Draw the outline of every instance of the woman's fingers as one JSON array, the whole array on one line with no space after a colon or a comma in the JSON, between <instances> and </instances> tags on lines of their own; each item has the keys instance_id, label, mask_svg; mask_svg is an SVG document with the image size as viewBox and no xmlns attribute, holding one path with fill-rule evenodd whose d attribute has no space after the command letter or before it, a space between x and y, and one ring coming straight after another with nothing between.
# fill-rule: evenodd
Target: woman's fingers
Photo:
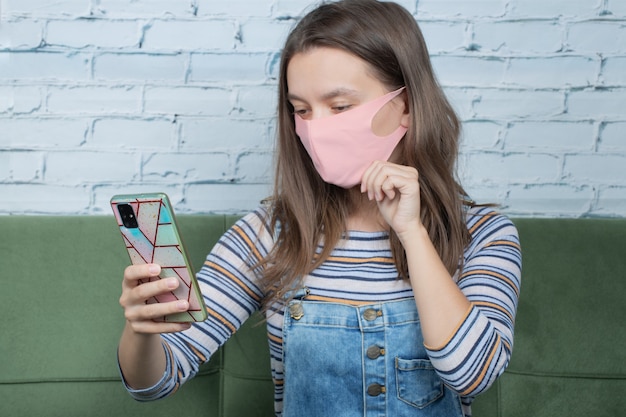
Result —
<instances>
[{"instance_id":1,"label":"woman's fingers","mask_svg":"<svg viewBox=\"0 0 626 417\"><path fill-rule=\"evenodd\" d=\"M367 192L370 200L382 201L384 197L391 199L395 198L397 190L403 189L408 191L412 188L417 189L417 187L405 187L408 185L417 185L417 171L413 168L387 162L375 161L370 166L363 175L361 186L361 192Z\"/></svg>"},{"instance_id":2,"label":"woman's fingers","mask_svg":"<svg viewBox=\"0 0 626 417\"><path fill-rule=\"evenodd\" d=\"M126 268L123 281L122 292L119 301L124 310L124 314L132 329L139 333L160 333L180 331L189 328L189 323L171 323L154 321L165 316L189 310L189 303L185 300L177 300L169 302L163 302L147 303L151 299L175 290L179 285L178 279L174 278L154 279L160 274L160 266L152 264L145 265L133 265Z\"/></svg>"}]
</instances>

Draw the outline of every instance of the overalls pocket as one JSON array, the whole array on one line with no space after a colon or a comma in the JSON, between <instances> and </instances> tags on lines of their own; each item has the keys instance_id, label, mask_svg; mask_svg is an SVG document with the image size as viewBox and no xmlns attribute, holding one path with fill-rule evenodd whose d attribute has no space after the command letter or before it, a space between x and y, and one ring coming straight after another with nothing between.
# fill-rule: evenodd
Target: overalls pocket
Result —
<instances>
[{"instance_id":1,"label":"overalls pocket","mask_svg":"<svg viewBox=\"0 0 626 417\"><path fill-rule=\"evenodd\" d=\"M430 361L425 359L404 359L397 357L395 359L395 367L397 387L397 395L400 400L410 405L421 409L426 407L430 404L439 399L444 395L444 385L435 370Z\"/></svg>"}]
</instances>

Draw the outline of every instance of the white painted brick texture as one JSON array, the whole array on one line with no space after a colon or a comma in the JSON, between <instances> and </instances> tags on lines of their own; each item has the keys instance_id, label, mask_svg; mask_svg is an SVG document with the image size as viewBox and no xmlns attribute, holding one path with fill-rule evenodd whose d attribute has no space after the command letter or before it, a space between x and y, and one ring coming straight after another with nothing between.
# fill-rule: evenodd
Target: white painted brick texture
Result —
<instances>
[{"instance_id":1,"label":"white painted brick texture","mask_svg":"<svg viewBox=\"0 0 626 417\"><path fill-rule=\"evenodd\" d=\"M277 68L282 42L298 16L315 2L307 0L0 0L0 214L110 214L108 200L114 193L166 191L180 213L242 213L253 208L271 191ZM499 203L512 216L576 217L626 216L626 0L399 0L420 21L438 78L464 124L458 176L475 200Z\"/></svg>"}]
</instances>

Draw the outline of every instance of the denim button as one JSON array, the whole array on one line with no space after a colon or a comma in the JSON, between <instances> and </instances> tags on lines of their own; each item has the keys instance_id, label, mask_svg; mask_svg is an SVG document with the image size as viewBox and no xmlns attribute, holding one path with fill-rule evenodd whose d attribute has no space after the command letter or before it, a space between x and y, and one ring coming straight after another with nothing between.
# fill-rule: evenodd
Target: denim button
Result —
<instances>
[{"instance_id":1,"label":"denim button","mask_svg":"<svg viewBox=\"0 0 626 417\"><path fill-rule=\"evenodd\" d=\"M369 395L374 397L386 392L386 387L377 383L372 383L374 384L369 385L367 389L368 396Z\"/></svg>"},{"instance_id":2,"label":"denim button","mask_svg":"<svg viewBox=\"0 0 626 417\"><path fill-rule=\"evenodd\" d=\"M291 317L296 320L300 320L303 316L304 315L304 311L302 305L303 304L298 303L296 304L291 305L289 309Z\"/></svg>"},{"instance_id":3,"label":"denim button","mask_svg":"<svg viewBox=\"0 0 626 417\"><path fill-rule=\"evenodd\" d=\"M372 321L376 319L379 314L375 309L369 308L368 309L364 311L363 316L367 321Z\"/></svg>"},{"instance_id":4,"label":"denim button","mask_svg":"<svg viewBox=\"0 0 626 417\"><path fill-rule=\"evenodd\" d=\"M369 359L376 359L382 355L384 355L384 349L381 349L379 346L373 345L367 349L366 354Z\"/></svg>"}]
</instances>

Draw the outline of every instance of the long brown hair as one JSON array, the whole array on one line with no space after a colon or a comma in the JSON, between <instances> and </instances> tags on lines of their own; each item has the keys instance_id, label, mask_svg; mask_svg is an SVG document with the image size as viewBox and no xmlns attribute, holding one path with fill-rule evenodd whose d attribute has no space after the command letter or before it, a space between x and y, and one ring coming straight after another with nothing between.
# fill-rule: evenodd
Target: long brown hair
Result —
<instances>
[{"instance_id":1,"label":"long brown hair","mask_svg":"<svg viewBox=\"0 0 626 417\"><path fill-rule=\"evenodd\" d=\"M310 158L295 132L292 106L287 99L288 89L286 74L290 60L294 55L316 47L332 47L351 53L368 63L373 73L390 91L405 85L411 122L405 137L402 141L401 164L414 167L418 170L421 196L421 218L440 257L451 275L459 268L469 237L463 214L464 191L455 177L460 123L434 76L427 48L417 23L408 11L395 3L370 0L346 0L319 6L304 17L288 36L280 60L276 167L274 190L270 208L272 228L279 226L275 247L263 261L266 305L276 301L300 279L318 266L327 258L345 230L346 221L353 207L350 191L324 182L316 171ZM390 233L390 244L399 274L402 278L408 278L406 254L393 229ZM316 256L316 248L323 238L323 251Z\"/></svg>"}]
</instances>

